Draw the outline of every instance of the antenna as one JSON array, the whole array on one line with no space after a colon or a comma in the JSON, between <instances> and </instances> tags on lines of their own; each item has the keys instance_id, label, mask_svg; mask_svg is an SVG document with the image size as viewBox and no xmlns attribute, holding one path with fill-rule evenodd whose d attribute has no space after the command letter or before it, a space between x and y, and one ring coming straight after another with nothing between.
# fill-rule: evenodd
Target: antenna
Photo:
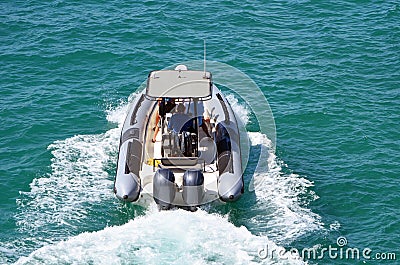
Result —
<instances>
[{"instance_id":1,"label":"antenna","mask_svg":"<svg viewBox=\"0 0 400 265\"><path fill-rule=\"evenodd\" d=\"M204 77L206 77L206 41L204 38Z\"/></svg>"}]
</instances>

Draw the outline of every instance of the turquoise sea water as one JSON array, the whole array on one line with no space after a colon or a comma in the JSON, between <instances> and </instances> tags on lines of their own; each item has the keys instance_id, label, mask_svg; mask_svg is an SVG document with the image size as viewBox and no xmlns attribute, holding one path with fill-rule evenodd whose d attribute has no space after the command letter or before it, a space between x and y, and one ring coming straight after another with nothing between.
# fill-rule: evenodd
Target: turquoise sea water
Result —
<instances>
[{"instance_id":1,"label":"turquoise sea water","mask_svg":"<svg viewBox=\"0 0 400 265\"><path fill-rule=\"evenodd\" d=\"M400 201L398 180L400 168L400 3L396 1L217 1L192 3L187 1L134 3L115 1L10 1L0 3L0 188L0 263L41 264L198 264L302 263L300 260L278 257L261 259L258 254L260 248L313 248L320 252L330 246L338 248L337 237L345 237L347 244L341 248L372 249L371 260L323 257L309 260L310 264L397 264L392 260L377 260L376 254L395 253L400 260ZM206 207L195 213L181 211L159 212L122 204L114 198L112 190L121 122L135 91L151 71L189 60L201 60L203 55L203 39L207 39L207 58L236 68L251 77L264 93L274 114L277 133L276 152L269 147L268 136L258 132L257 122L247 105L261 112L265 106L255 101L247 104L226 89L237 113L245 123L252 143L250 160L245 175L246 186L252 177L263 180L253 193L247 190L239 202L231 205ZM262 149L268 150L257 167L257 162Z\"/></svg>"}]
</instances>

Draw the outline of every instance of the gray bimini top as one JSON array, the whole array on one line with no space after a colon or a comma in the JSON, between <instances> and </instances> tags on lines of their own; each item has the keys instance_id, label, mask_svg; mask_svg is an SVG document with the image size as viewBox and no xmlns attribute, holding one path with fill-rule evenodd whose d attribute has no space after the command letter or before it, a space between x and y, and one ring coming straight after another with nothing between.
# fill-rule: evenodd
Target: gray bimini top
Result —
<instances>
[{"instance_id":1,"label":"gray bimini top","mask_svg":"<svg viewBox=\"0 0 400 265\"><path fill-rule=\"evenodd\" d=\"M189 98L201 100L206 100L211 98L212 92L212 88L211 73L209 72L186 70L160 70L150 72L147 82L146 97L152 100L156 100L158 98Z\"/></svg>"}]
</instances>

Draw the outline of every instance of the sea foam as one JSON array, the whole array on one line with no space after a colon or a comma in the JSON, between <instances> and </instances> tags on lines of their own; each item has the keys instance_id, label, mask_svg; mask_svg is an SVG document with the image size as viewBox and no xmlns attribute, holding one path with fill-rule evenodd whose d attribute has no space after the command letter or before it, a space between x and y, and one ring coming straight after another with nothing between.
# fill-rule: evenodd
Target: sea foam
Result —
<instances>
[{"instance_id":1,"label":"sea foam","mask_svg":"<svg viewBox=\"0 0 400 265\"><path fill-rule=\"evenodd\" d=\"M194 213L182 210L160 211L152 209L144 216L138 217L121 226L109 227L97 232L84 233L56 244L44 247L19 260L16 264L261 264L305 264L297 257L286 253L279 256L271 250L279 251L279 247L265 236L256 236L252 234L243 226L237 227L230 223L226 217L199 210ZM268 256L260 251L268 248Z\"/></svg>"},{"instance_id":2,"label":"sea foam","mask_svg":"<svg viewBox=\"0 0 400 265\"><path fill-rule=\"evenodd\" d=\"M31 254L18 260L17 264L58 264L62 263L121 264L131 261L141 264L156 264L160 262L168 264L218 264L222 263L249 264L256 262L284 264L294 264L303 263L297 257L285 256L260 259L258 250L268 244L269 250L281 248L277 245L290 242L303 234L320 228L320 217L299 202L299 196L307 192L312 182L295 174L286 174L282 172L282 166L272 149L268 137L258 132L248 132L252 146L259 146L264 149L254 171L254 190L257 200L249 211L248 229L244 226L235 226L228 221L228 216L210 214L203 210L193 213L180 210L158 212L151 208L144 216L132 216L134 219L123 225L103 228L96 232L74 235L72 231L77 229L92 218L91 213L99 204L116 201L112 194L112 177L106 170L105 165L114 159L117 151L120 131L130 103L123 102L118 106L107 111L107 120L118 125L102 134L94 135L79 135L55 142L48 147L53 155L50 174L36 179L31 183L29 192L22 192L22 197L19 201L20 214L16 216L18 227L33 240L37 248ZM233 108L243 123L248 123L249 109L240 104L233 96L229 96ZM130 101L138 95L133 94ZM45 233L37 233L46 229ZM256 234L249 231L258 231Z\"/></svg>"}]
</instances>

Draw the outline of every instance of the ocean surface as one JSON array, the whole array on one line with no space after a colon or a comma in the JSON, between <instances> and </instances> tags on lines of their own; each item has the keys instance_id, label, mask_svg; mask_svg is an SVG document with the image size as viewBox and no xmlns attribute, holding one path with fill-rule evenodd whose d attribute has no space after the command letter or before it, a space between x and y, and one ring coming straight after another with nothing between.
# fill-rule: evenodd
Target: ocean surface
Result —
<instances>
[{"instance_id":1,"label":"ocean surface","mask_svg":"<svg viewBox=\"0 0 400 265\"><path fill-rule=\"evenodd\" d=\"M166 3L159 1L1 1L0 9L0 264L304 264L398 264L400 257L400 2L395 1L176 1ZM230 87L216 82L229 98L235 111L246 127L251 144L249 161L244 175L246 191L238 202L227 205L209 205L193 213L182 210L159 212L152 207L146 209L119 202L112 193L120 131L126 110L150 71L172 66L182 62L203 59L203 40L207 41L207 59L228 65L247 75L260 89L264 97L247 102ZM276 123L276 149L272 137L259 129L260 116L253 113L267 113L265 98L271 109ZM317 251L316 257L302 255L303 249ZM254 177L256 185L252 191L250 182ZM360 255L350 257L349 250Z\"/></svg>"}]
</instances>

